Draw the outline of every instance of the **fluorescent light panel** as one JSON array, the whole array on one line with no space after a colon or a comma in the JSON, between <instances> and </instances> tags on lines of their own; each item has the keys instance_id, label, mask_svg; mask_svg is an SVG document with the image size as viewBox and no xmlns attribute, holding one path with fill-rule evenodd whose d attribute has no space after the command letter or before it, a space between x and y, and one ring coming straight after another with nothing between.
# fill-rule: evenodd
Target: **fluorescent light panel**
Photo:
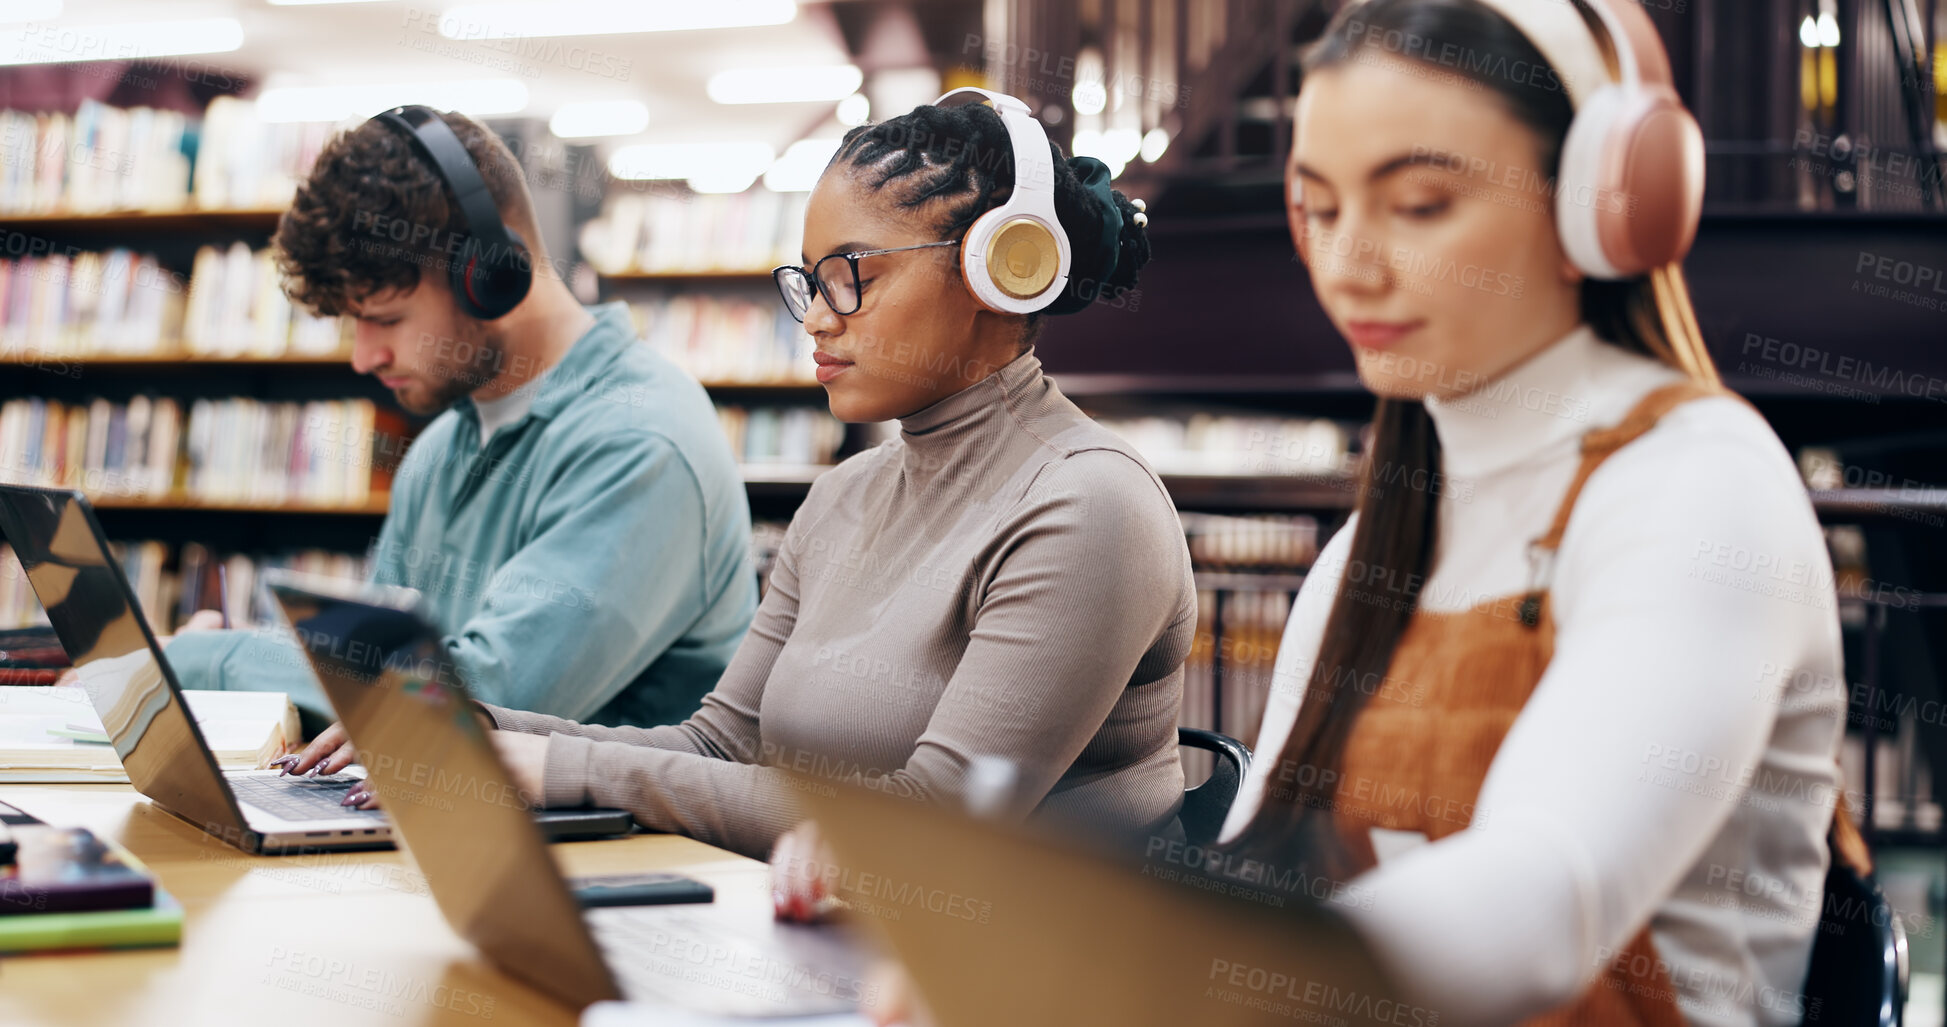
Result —
<instances>
[{"instance_id":1,"label":"fluorescent light panel","mask_svg":"<svg viewBox=\"0 0 1947 1027\"><path fill-rule=\"evenodd\" d=\"M733 69L711 76L706 90L711 99L720 104L742 104L840 101L856 93L864 80L860 69L851 65L814 66Z\"/></svg>"},{"instance_id":2,"label":"fluorescent light panel","mask_svg":"<svg viewBox=\"0 0 1947 1027\"><path fill-rule=\"evenodd\" d=\"M139 59L178 55L236 51L244 41L241 24L234 18L197 19L94 25L33 24L22 28L0 30L0 65L15 65Z\"/></svg>"},{"instance_id":3,"label":"fluorescent light panel","mask_svg":"<svg viewBox=\"0 0 1947 1027\"><path fill-rule=\"evenodd\" d=\"M0 24L13 24L50 21L60 16L63 5L61 0L10 0L5 4L0 6Z\"/></svg>"},{"instance_id":4,"label":"fluorescent light panel","mask_svg":"<svg viewBox=\"0 0 1947 1027\"><path fill-rule=\"evenodd\" d=\"M637 33L749 27L789 23L797 15L797 0L619 0L556 0L552 2L511 2L463 4L447 8L439 20L439 31L445 37L460 40Z\"/></svg>"},{"instance_id":5,"label":"fluorescent light panel","mask_svg":"<svg viewBox=\"0 0 1947 1027\"><path fill-rule=\"evenodd\" d=\"M515 113L528 106L527 85L516 79L498 78L339 86L266 88L257 100L260 119L275 122L325 121L333 122L356 117L367 117L402 104L421 104L476 116Z\"/></svg>"},{"instance_id":6,"label":"fluorescent light panel","mask_svg":"<svg viewBox=\"0 0 1947 1027\"><path fill-rule=\"evenodd\" d=\"M584 101L565 104L551 117L549 126L554 135L563 139L636 134L646 128L649 122L649 111L643 103L632 100Z\"/></svg>"},{"instance_id":7,"label":"fluorescent light panel","mask_svg":"<svg viewBox=\"0 0 1947 1027\"><path fill-rule=\"evenodd\" d=\"M842 142L839 138L802 139L792 144L764 175L764 186L775 192L806 192L812 189Z\"/></svg>"},{"instance_id":8,"label":"fluorescent light panel","mask_svg":"<svg viewBox=\"0 0 1947 1027\"><path fill-rule=\"evenodd\" d=\"M761 142L723 142L719 143L652 143L630 145L617 148L609 159L608 169L615 178L627 180L691 179L722 179L742 177L747 185L771 166L777 156L771 146Z\"/></svg>"}]
</instances>

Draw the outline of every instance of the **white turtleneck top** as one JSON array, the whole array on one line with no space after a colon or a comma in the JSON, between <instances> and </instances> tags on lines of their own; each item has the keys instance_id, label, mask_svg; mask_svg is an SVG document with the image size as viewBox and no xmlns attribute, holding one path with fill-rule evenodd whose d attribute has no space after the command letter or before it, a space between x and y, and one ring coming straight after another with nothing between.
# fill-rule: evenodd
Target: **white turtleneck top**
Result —
<instances>
[{"instance_id":1,"label":"white turtleneck top","mask_svg":"<svg viewBox=\"0 0 1947 1027\"><path fill-rule=\"evenodd\" d=\"M1802 1019L1802 984L1821 908L1827 830L1840 789L1836 762L1845 706L1835 588L1822 534L1790 456L1757 412L1728 397L1684 403L1594 471L1577 503L1551 573L1556 645L1551 663L1493 760L1466 831L1403 850L1381 838L1382 864L1352 882L1346 912L1408 991L1449 1023L1508 1023L1579 995L1647 921L1687 1019L1697 1025L1795 1025ZM1581 435L1617 423L1646 393L1681 377L1673 368L1602 342L1585 325L1468 397L1428 400L1446 476L1433 561L1418 603L1447 612L1525 591L1530 581L1527 542L1545 533L1578 466ZM1233 839L1259 807L1289 732L1348 559L1350 523L1323 550L1288 620L1254 763L1223 831Z\"/></svg>"}]
</instances>

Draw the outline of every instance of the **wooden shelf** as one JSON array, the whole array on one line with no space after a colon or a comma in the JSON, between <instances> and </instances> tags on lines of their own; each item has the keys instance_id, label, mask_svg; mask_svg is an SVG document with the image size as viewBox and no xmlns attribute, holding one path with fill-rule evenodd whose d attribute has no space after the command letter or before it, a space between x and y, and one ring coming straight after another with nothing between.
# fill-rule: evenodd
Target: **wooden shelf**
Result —
<instances>
[{"instance_id":1,"label":"wooden shelf","mask_svg":"<svg viewBox=\"0 0 1947 1027\"><path fill-rule=\"evenodd\" d=\"M772 392L810 395L815 394L822 396L824 392L824 386L815 381L733 381L705 381L701 383L706 390L714 392Z\"/></svg>"},{"instance_id":2,"label":"wooden shelf","mask_svg":"<svg viewBox=\"0 0 1947 1027\"><path fill-rule=\"evenodd\" d=\"M279 503L214 501L181 494L161 497L135 495L89 494L92 505L102 510L164 510L245 513L312 514L367 516L383 516L389 508L389 492L374 493L364 504L322 504L297 501Z\"/></svg>"},{"instance_id":3,"label":"wooden shelf","mask_svg":"<svg viewBox=\"0 0 1947 1027\"><path fill-rule=\"evenodd\" d=\"M598 274L599 279L616 282L655 281L770 281L771 269L715 269L711 270L629 271Z\"/></svg>"},{"instance_id":4,"label":"wooden shelf","mask_svg":"<svg viewBox=\"0 0 1947 1027\"><path fill-rule=\"evenodd\" d=\"M808 487L818 477L836 465L768 464L747 464L739 466L743 481L748 485L789 486L794 485Z\"/></svg>"},{"instance_id":5,"label":"wooden shelf","mask_svg":"<svg viewBox=\"0 0 1947 1027\"><path fill-rule=\"evenodd\" d=\"M132 210L86 213L0 213L0 226L52 231L83 231L91 233L134 232L151 233L175 231L265 231L274 229L285 207L218 209L200 209L191 207L175 210Z\"/></svg>"},{"instance_id":6,"label":"wooden shelf","mask_svg":"<svg viewBox=\"0 0 1947 1027\"><path fill-rule=\"evenodd\" d=\"M52 354L39 351L10 351L0 355L0 366L36 366L57 364L108 369L123 367L154 369L159 366L190 365L200 367L276 367L280 366L311 367L334 365L348 365L350 355L347 351L328 355L303 355L274 357L246 356L231 357L190 354L179 349L145 354L102 353L75 355Z\"/></svg>"}]
</instances>

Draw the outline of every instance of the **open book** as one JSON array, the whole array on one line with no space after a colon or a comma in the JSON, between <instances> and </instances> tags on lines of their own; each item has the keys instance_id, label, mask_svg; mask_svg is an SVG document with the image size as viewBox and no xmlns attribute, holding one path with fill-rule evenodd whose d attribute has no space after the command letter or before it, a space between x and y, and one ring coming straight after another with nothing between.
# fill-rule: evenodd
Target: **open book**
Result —
<instances>
[{"instance_id":1,"label":"open book","mask_svg":"<svg viewBox=\"0 0 1947 1027\"><path fill-rule=\"evenodd\" d=\"M93 738L103 738L102 722L81 686L0 686L0 783L124 782L128 780L112 746ZM186 690L183 694L209 747L213 750L222 769L255 769L302 744L297 712L285 693Z\"/></svg>"}]
</instances>

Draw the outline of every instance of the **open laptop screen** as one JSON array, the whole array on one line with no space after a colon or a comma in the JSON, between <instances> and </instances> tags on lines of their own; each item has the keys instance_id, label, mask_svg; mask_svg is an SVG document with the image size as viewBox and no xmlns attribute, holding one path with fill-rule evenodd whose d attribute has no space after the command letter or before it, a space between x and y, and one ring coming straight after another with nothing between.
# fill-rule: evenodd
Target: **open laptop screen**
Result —
<instances>
[{"instance_id":1,"label":"open laptop screen","mask_svg":"<svg viewBox=\"0 0 1947 1027\"><path fill-rule=\"evenodd\" d=\"M264 579L346 729L401 843L422 873L448 923L504 969L578 1005L617 996L616 987L529 811L487 737L437 629L413 612L415 593L407 589L335 581L275 570Z\"/></svg>"},{"instance_id":2,"label":"open laptop screen","mask_svg":"<svg viewBox=\"0 0 1947 1027\"><path fill-rule=\"evenodd\" d=\"M134 787L152 800L220 835L239 836L243 823L230 795L129 588L85 500L75 492L0 485L0 534L11 544L60 641L67 652Z\"/></svg>"}]
</instances>

